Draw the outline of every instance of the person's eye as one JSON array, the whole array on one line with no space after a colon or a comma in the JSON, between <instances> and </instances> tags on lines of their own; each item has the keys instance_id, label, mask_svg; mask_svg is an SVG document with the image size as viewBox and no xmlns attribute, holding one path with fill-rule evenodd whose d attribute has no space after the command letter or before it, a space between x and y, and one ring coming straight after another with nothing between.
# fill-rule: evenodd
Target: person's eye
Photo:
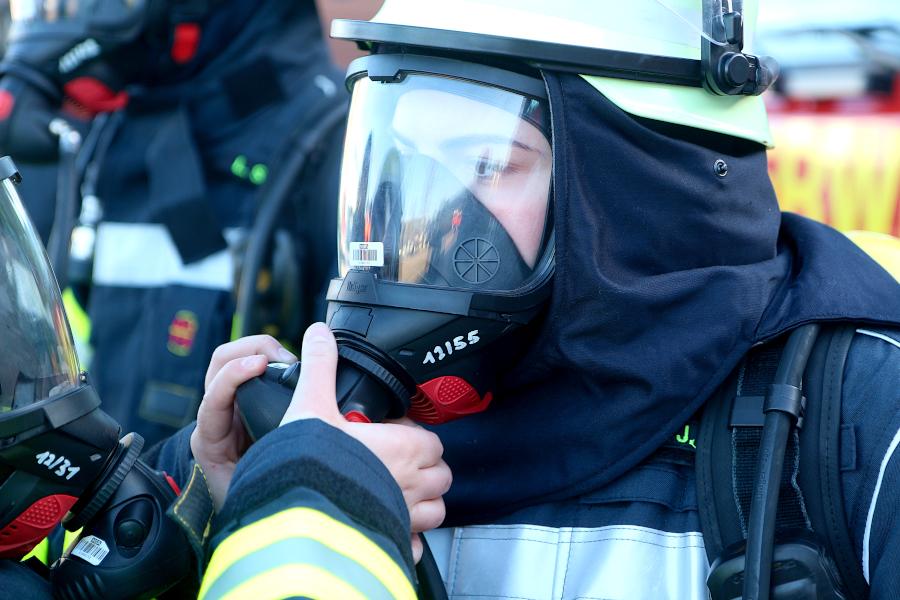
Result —
<instances>
[{"instance_id":1,"label":"person's eye","mask_svg":"<svg viewBox=\"0 0 900 600\"><path fill-rule=\"evenodd\" d=\"M502 175L511 173L516 169L506 160L493 160L490 155L484 154L479 156L475 163L474 170L476 179L481 181L495 178Z\"/></svg>"}]
</instances>

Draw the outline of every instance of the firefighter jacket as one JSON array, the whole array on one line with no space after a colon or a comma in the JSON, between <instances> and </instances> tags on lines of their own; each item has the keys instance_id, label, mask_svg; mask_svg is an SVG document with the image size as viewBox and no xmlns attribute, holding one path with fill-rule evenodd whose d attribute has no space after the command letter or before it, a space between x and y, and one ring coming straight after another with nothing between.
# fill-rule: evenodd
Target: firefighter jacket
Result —
<instances>
[{"instance_id":1,"label":"firefighter jacket","mask_svg":"<svg viewBox=\"0 0 900 600\"><path fill-rule=\"evenodd\" d=\"M193 420L201 397L204 375L212 349L230 339L242 258L262 203L273 200L265 192L300 145L306 147L306 163L289 190L260 278L246 285L257 286L264 299L274 303L271 334L291 338L322 313L324 292L335 265L334 236L342 122L304 146L305 136L334 111L343 111L346 100L341 75L331 63L313 4L268 0L264 4L242 1L221 9L251 5L246 25L186 81L131 89L129 106L106 119L85 174L85 191L98 197L104 214L97 228L92 281L85 308L90 319L93 356L89 369L106 411L128 431L137 431L152 444Z\"/></svg>"},{"instance_id":2,"label":"firefighter jacket","mask_svg":"<svg viewBox=\"0 0 900 600\"><path fill-rule=\"evenodd\" d=\"M765 149L757 143L626 114L579 76L546 71L545 76L553 120L555 271L549 304L521 357L506 357L512 364L496 388L490 410L435 427L455 481L445 498L448 530L428 539L453 598L560 598L706 599L705 579L710 569L698 515L694 465L673 462L663 448L678 436L688 444L696 435L684 427L725 384L751 350L808 323L848 323L858 329L844 372L842 425L846 428L841 489L860 570L866 572L874 599L900 595L896 564L900 539L889 525L897 510L900 428L897 388L900 380L900 284L842 234L798 215L782 213L767 175Z\"/></svg>"},{"instance_id":3,"label":"firefighter jacket","mask_svg":"<svg viewBox=\"0 0 900 600\"><path fill-rule=\"evenodd\" d=\"M696 422L681 426L661 448L614 481L567 499L542 502L513 510L484 523L460 523L459 515L450 515L460 526L436 530L425 534L452 600L484 597L500 599L571 600L578 598L619 598L633 600L705 600L708 596L706 581L710 571L699 514L694 458L699 430ZM900 575L895 567L900 557L900 534L893 524L898 515L900 487L900 406L896 392L900 383L900 329L859 327L853 338L845 369L841 413L841 481L845 513L860 570L868 583L872 600L883 600L900 597ZM485 490L482 499L496 494ZM796 464L790 470L796 478Z\"/></svg>"}]
</instances>

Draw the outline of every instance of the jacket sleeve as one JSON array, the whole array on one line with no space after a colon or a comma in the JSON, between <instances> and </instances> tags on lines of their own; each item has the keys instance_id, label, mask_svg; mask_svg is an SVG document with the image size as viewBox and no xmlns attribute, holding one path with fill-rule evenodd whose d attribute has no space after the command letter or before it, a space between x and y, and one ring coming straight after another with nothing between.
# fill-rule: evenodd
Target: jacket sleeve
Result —
<instances>
[{"instance_id":1,"label":"jacket sleeve","mask_svg":"<svg viewBox=\"0 0 900 600\"><path fill-rule=\"evenodd\" d=\"M4 598L14 598L18 600L52 600L53 596L49 581L29 568L23 563L9 559L0 559L0 595Z\"/></svg>"},{"instance_id":2,"label":"jacket sleeve","mask_svg":"<svg viewBox=\"0 0 900 600\"><path fill-rule=\"evenodd\" d=\"M900 529L894 525L900 517L900 400L900 330L860 327L853 340L845 369L842 408L843 427L841 448L845 509L863 574L870 586L870 599L875 600L900 598Z\"/></svg>"},{"instance_id":3,"label":"jacket sleeve","mask_svg":"<svg viewBox=\"0 0 900 600\"><path fill-rule=\"evenodd\" d=\"M198 598L208 600L225 597L284 598L415 598L413 565L409 543L409 518L401 492L383 464L359 442L319 420L301 420L277 429L252 446L237 467L224 507L213 523L209 561Z\"/></svg>"}]
</instances>

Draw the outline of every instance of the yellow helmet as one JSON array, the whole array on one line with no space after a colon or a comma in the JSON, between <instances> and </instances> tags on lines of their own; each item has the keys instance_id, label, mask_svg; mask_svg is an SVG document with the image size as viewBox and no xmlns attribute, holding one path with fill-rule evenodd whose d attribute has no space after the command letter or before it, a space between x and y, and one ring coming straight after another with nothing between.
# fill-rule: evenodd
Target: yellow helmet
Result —
<instances>
[{"instance_id":1,"label":"yellow helmet","mask_svg":"<svg viewBox=\"0 0 900 600\"><path fill-rule=\"evenodd\" d=\"M775 80L777 68L773 60L749 54L750 36L756 17L756 0L632 0L628 2L605 0L484 0L387 0L372 21L335 20L332 27L332 37L353 40L363 47L398 46L522 60L535 67L576 72L624 111L638 116L721 133L772 146L765 108L759 94Z\"/></svg>"}]
</instances>

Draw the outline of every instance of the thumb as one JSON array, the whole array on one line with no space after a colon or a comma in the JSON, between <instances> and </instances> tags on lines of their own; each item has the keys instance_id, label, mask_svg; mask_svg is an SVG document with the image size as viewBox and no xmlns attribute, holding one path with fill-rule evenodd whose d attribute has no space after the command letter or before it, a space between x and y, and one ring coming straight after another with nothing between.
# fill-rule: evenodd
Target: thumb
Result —
<instances>
[{"instance_id":1,"label":"thumb","mask_svg":"<svg viewBox=\"0 0 900 600\"><path fill-rule=\"evenodd\" d=\"M335 387L338 356L336 342L329 328L323 323L315 323L308 328L303 338L301 357L301 370L298 383L291 402L282 420L281 425L300 419L318 418L332 424L342 423L343 420L337 408Z\"/></svg>"}]
</instances>

